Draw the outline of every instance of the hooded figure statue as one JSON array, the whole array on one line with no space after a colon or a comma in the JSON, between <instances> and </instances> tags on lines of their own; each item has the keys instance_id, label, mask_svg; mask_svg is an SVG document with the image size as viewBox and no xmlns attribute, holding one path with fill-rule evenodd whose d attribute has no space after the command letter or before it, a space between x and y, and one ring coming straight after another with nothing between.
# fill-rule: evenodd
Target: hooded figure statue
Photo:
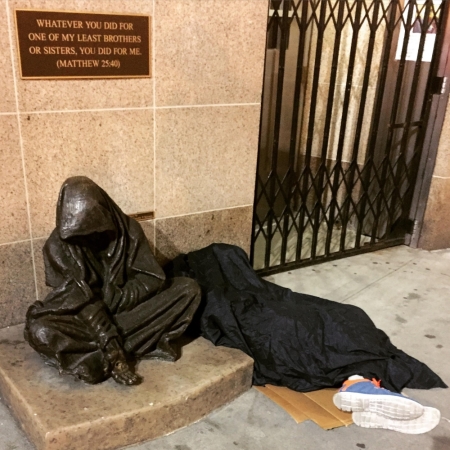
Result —
<instances>
[{"instance_id":1,"label":"hooded figure statue","mask_svg":"<svg viewBox=\"0 0 450 450\"><path fill-rule=\"evenodd\" d=\"M183 333L191 321L200 301L200 289L194 280L181 277L166 281L164 272L155 260L142 229L136 221L124 214L104 190L87 177L78 176L67 179L61 187L56 211L56 226L43 248L46 282L54 290L42 301L37 301L28 309L24 334L27 341L49 364L58 368L61 373L70 374L88 383L98 383L111 376L116 382L129 385L138 383L140 379L131 369L127 359L146 357L175 361L177 354L170 343Z\"/></svg>"}]
</instances>

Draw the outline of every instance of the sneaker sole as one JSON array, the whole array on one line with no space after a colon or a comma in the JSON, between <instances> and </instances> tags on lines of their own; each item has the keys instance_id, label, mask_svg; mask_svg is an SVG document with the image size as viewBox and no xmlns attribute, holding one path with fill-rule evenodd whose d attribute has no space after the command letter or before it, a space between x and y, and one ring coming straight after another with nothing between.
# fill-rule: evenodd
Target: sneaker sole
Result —
<instances>
[{"instance_id":1,"label":"sneaker sole","mask_svg":"<svg viewBox=\"0 0 450 450\"><path fill-rule=\"evenodd\" d=\"M436 408L424 407L424 412L420 417L410 420L398 420L386 418L377 414L369 412L356 412L352 414L353 421L356 425L367 428L382 428L408 434L421 434L430 431L437 426L440 420L440 412Z\"/></svg>"},{"instance_id":2,"label":"sneaker sole","mask_svg":"<svg viewBox=\"0 0 450 450\"><path fill-rule=\"evenodd\" d=\"M375 413L384 417L400 420L406 420L415 419L419 417L423 414L424 408L420 403L408 398L388 395L363 394L352 392L339 392L333 396L333 401L336 407L344 411L351 412L368 412Z\"/></svg>"}]
</instances>

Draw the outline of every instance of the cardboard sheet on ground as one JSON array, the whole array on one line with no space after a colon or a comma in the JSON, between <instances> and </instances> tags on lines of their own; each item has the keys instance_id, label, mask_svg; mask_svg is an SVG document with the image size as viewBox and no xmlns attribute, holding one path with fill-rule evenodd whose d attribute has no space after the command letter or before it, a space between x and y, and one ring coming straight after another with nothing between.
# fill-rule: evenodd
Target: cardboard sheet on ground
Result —
<instances>
[{"instance_id":1,"label":"cardboard sheet on ground","mask_svg":"<svg viewBox=\"0 0 450 450\"><path fill-rule=\"evenodd\" d=\"M307 420L312 420L323 429L327 430L343 426L350 426L353 422L351 413L344 412L340 410L334 405L332 400L333 396L337 391L337 389L326 389L305 393L297 392L285 387L266 385L265 387L257 386L253 387L264 394L290 414L297 423L300 423Z\"/></svg>"}]
</instances>

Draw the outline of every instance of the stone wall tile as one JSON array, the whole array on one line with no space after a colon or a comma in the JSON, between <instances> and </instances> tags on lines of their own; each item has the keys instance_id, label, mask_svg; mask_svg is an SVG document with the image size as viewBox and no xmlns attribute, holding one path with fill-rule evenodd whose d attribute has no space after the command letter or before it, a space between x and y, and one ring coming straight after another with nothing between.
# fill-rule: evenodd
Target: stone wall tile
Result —
<instances>
[{"instance_id":1,"label":"stone wall tile","mask_svg":"<svg viewBox=\"0 0 450 450\"><path fill-rule=\"evenodd\" d=\"M236 106L231 107L180 108L156 110L156 117L156 208L155 217L158 218L237 206L247 205L253 203L257 153L260 106Z\"/></svg>"},{"instance_id":2,"label":"stone wall tile","mask_svg":"<svg viewBox=\"0 0 450 450\"><path fill-rule=\"evenodd\" d=\"M127 214L153 210L153 112L149 110L135 110L133 111L117 111L31 114L22 116L22 130L24 146L31 214L33 236L37 238L48 235L55 226L55 208L60 187L64 180L70 176L83 175L90 177L106 191Z\"/></svg>"},{"instance_id":3,"label":"stone wall tile","mask_svg":"<svg viewBox=\"0 0 450 450\"><path fill-rule=\"evenodd\" d=\"M0 244L28 239L30 238L26 205L26 199L24 178L18 128L17 115L5 115L0 117L0 207L1 215L0 238Z\"/></svg>"},{"instance_id":4,"label":"stone wall tile","mask_svg":"<svg viewBox=\"0 0 450 450\"><path fill-rule=\"evenodd\" d=\"M155 42L156 106L229 103L247 103L260 102L261 94L266 35L267 9L267 2L259 0L217 0L213 1L183 0L171 1L155 0Z\"/></svg>"},{"instance_id":5,"label":"stone wall tile","mask_svg":"<svg viewBox=\"0 0 450 450\"><path fill-rule=\"evenodd\" d=\"M450 248L450 229L449 225L450 217L450 178L445 179L433 177L426 210L424 222L418 247L430 250Z\"/></svg>"},{"instance_id":6,"label":"stone wall tile","mask_svg":"<svg viewBox=\"0 0 450 450\"><path fill-rule=\"evenodd\" d=\"M250 251L252 216L253 210L252 206L234 208L164 219L156 220L156 257L159 263L163 265L181 253L185 253L203 248L213 243L225 243L241 246L249 255Z\"/></svg>"},{"instance_id":7,"label":"stone wall tile","mask_svg":"<svg viewBox=\"0 0 450 450\"><path fill-rule=\"evenodd\" d=\"M0 328L24 322L27 308L36 300L36 294L34 280L30 241L12 244L0 245Z\"/></svg>"}]
</instances>

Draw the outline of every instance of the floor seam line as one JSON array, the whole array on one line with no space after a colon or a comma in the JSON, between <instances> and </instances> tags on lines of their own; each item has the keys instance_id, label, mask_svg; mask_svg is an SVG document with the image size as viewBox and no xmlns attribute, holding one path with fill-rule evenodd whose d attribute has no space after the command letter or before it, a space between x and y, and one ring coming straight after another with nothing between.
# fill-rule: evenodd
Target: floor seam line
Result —
<instances>
[{"instance_id":1,"label":"floor seam line","mask_svg":"<svg viewBox=\"0 0 450 450\"><path fill-rule=\"evenodd\" d=\"M354 293L342 300L341 299L341 303L345 303L353 297L360 293L366 289L367 289L378 282L395 273L399 270L401 269L411 262L415 258L412 258L412 259L405 263L401 266L389 273L385 275L374 281L358 291Z\"/></svg>"}]
</instances>

